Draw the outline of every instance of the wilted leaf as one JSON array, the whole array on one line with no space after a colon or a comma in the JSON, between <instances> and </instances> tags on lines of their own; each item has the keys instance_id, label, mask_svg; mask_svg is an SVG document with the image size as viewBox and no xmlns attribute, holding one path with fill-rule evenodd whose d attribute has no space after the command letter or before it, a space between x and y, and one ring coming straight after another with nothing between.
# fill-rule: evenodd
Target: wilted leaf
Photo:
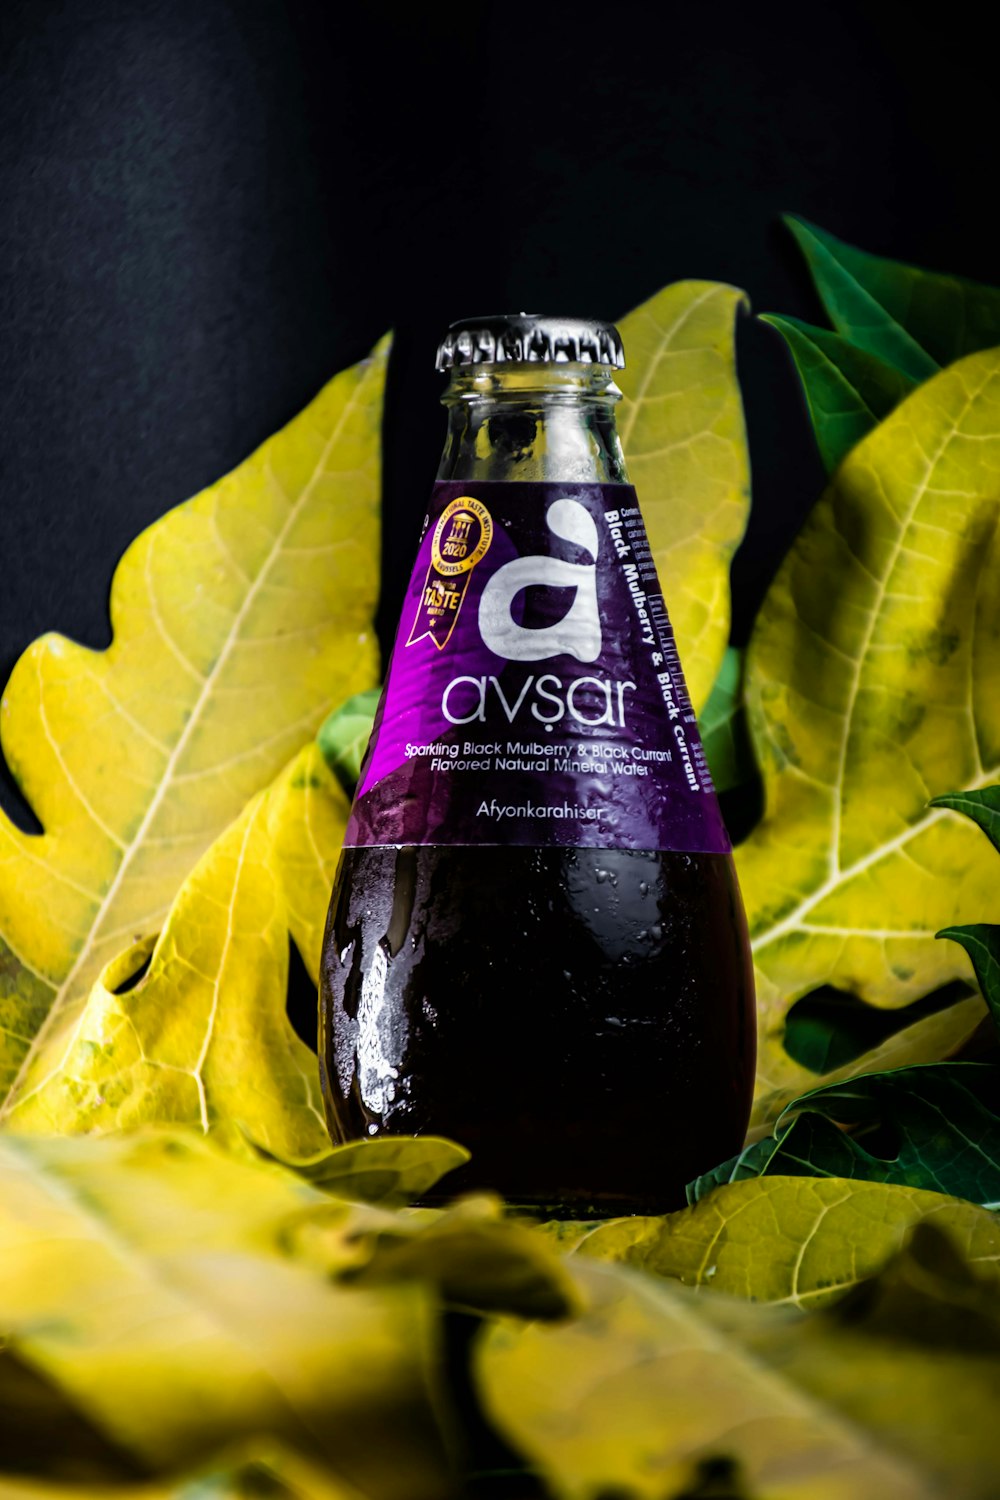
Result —
<instances>
[{"instance_id":1,"label":"wilted leaf","mask_svg":"<svg viewBox=\"0 0 1000 1500\"><path fill-rule=\"evenodd\" d=\"M371 620L378 588L379 430L387 341L369 359L337 376L305 411L222 481L166 515L134 541L117 569L111 592L112 645L96 652L51 634L34 643L17 664L2 701L3 748L8 764L46 831L28 836L0 817L0 1094L7 1095L6 1120L15 1122L73 1050L86 997L103 967L131 943L155 936L179 887L204 851L317 728L334 703L377 679L377 647Z\"/></svg>"},{"instance_id":2,"label":"wilted leaf","mask_svg":"<svg viewBox=\"0 0 1000 1500\"><path fill-rule=\"evenodd\" d=\"M847 1178L902 1184L962 1198L994 1210L1000 1206L1000 1070L982 1063L928 1065L863 1076L806 1094L780 1115L772 1136L746 1148L738 1156L688 1185L688 1200L693 1203L719 1185L757 1176L796 1175ZM839 1125L850 1126L859 1134L847 1134Z\"/></svg>"},{"instance_id":3,"label":"wilted leaf","mask_svg":"<svg viewBox=\"0 0 1000 1500\"><path fill-rule=\"evenodd\" d=\"M501 1201L485 1195L459 1200L450 1210L427 1218L398 1216L391 1222L372 1226L370 1233L358 1235L368 1243L355 1260L340 1272L341 1280L364 1286L378 1286L414 1279L435 1284L448 1304L481 1313L506 1312L529 1318L559 1319L578 1310L577 1290L565 1263L545 1237L512 1220L503 1218Z\"/></svg>"},{"instance_id":4,"label":"wilted leaf","mask_svg":"<svg viewBox=\"0 0 1000 1500\"><path fill-rule=\"evenodd\" d=\"M278 1158L280 1164L295 1171L316 1187L336 1197L385 1206L400 1206L411 1203L423 1196L447 1174L468 1162L471 1154L464 1148L444 1139L433 1137L386 1137L352 1142L300 1159Z\"/></svg>"},{"instance_id":5,"label":"wilted leaf","mask_svg":"<svg viewBox=\"0 0 1000 1500\"><path fill-rule=\"evenodd\" d=\"M196 1136L158 1133L80 1140L45 1140L7 1135L0 1142L0 1334L12 1354L39 1372L70 1413L102 1433L106 1441L149 1472L164 1473L207 1462L224 1446L245 1439L277 1438L314 1463L327 1464L369 1497L437 1500L450 1489L437 1420L435 1313L429 1294L416 1284L351 1291L332 1284L326 1270L296 1257L297 1236L309 1222L325 1225L354 1212L274 1167L232 1160ZM2 1456L7 1469L19 1469L15 1422L7 1410L16 1445Z\"/></svg>"},{"instance_id":6,"label":"wilted leaf","mask_svg":"<svg viewBox=\"0 0 1000 1500\"><path fill-rule=\"evenodd\" d=\"M593 1500L613 1494L660 1500L719 1495L729 1500L933 1500L994 1500L1000 1437L991 1409L1000 1368L1000 1335L991 1297L951 1253L929 1255L925 1246L904 1252L879 1276L837 1307L804 1315L792 1309L741 1305L726 1297L699 1295L673 1282L659 1285L611 1266L577 1266L588 1307L583 1317L555 1328L502 1324L491 1332L480 1353L479 1376L487 1409L502 1431L539 1467L560 1500ZM979 1314L988 1323L975 1342L967 1340L969 1322Z\"/></svg>"},{"instance_id":7,"label":"wilted leaf","mask_svg":"<svg viewBox=\"0 0 1000 1500\"><path fill-rule=\"evenodd\" d=\"M352 798L360 773L360 766L367 746L380 696L380 689L374 688L354 696L333 712L321 726L317 739L326 760L347 795Z\"/></svg>"},{"instance_id":8,"label":"wilted leaf","mask_svg":"<svg viewBox=\"0 0 1000 1500\"><path fill-rule=\"evenodd\" d=\"M850 450L912 390L917 380L832 331L812 326L792 317L765 315L760 320L776 328L788 345L801 380L821 458L828 473L832 473Z\"/></svg>"},{"instance_id":9,"label":"wilted leaf","mask_svg":"<svg viewBox=\"0 0 1000 1500\"><path fill-rule=\"evenodd\" d=\"M793 1001L823 984L845 990L872 1004L896 1008L969 971L959 950L932 940L942 925L989 910L996 898L995 857L954 813L926 803L957 783L975 789L996 780L1000 767L1000 582L995 537L1000 494L1000 353L972 355L924 384L848 456L805 526L764 601L748 651L746 691L751 730L765 785L766 816L736 853L757 966L759 1025L757 1121L771 1120L801 1091L824 1081L794 1063L782 1046L783 1021ZM929 1035L940 1048L947 1013L917 1023L897 1064L937 1060L946 1053L920 1050ZM967 1001L952 1014L951 1048L970 1032ZM887 1065L866 1054L847 1070L856 1073Z\"/></svg>"},{"instance_id":10,"label":"wilted leaf","mask_svg":"<svg viewBox=\"0 0 1000 1500\"><path fill-rule=\"evenodd\" d=\"M151 1122L184 1124L222 1132L232 1145L243 1143L237 1126L258 1144L281 1156L304 1157L328 1150L316 1055L296 1037L286 1013L289 934L294 938L315 979L330 887L349 806L315 741L306 747L208 850L180 890L159 939L138 944L110 963L93 987L60 1061L11 1118L18 1130L69 1133L127 1128ZM129 986L148 958L148 972Z\"/></svg>"},{"instance_id":11,"label":"wilted leaf","mask_svg":"<svg viewBox=\"0 0 1000 1500\"><path fill-rule=\"evenodd\" d=\"M960 357L1000 344L1000 290L957 276L934 273L863 252L802 219L788 215L785 220L804 253L823 303L839 334L920 382Z\"/></svg>"},{"instance_id":12,"label":"wilted leaf","mask_svg":"<svg viewBox=\"0 0 1000 1500\"><path fill-rule=\"evenodd\" d=\"M729 572L731 559L745 529L749 505L749 464L741 400L736 374L733 321L744 294L729 286L707 282L681 282L667 287L618 321L628 361L618 380L623 393L617 422L631 480L635 484L695 709L701 709L715 680L728 639L730 615Z\"/></svg>"},{"instance_id":13,"label":"wilted leaf","mask_svg":"<svg viewBox=\"0 0 1000 1500\"><path fill-rule=\"evenodd\" d=\"M687 1284L762 1302L781 1302L808 1309L825 1303L876 1272L901 1245L914 1224L926 1222L946 1230L985 1283L1000 1288L1000 1221L982 1208L934 1193L901 1186L831 1178L775 1176L722 1185L691 1207L663 1217L609 1221L582 1240L576 1254L622 1262Z\"/></svg>"}]
</instances>

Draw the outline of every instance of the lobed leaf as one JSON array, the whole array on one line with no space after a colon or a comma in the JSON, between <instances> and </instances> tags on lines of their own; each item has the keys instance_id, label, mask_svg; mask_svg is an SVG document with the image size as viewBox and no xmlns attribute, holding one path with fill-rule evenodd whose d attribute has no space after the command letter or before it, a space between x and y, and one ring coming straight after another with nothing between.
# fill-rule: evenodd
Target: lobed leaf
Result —
<instances>
[{"instance_id":1,"label":"lobed leaf","mask_svg":"<svg viewBox=\"0 0 1000 1500\"><path fill-rule=\"evenodd\" d=\"M729 567L746 525L749 507L749 462L743 414L735 363L733 317L745 298L737 289L718 283L688 281L671 284L618 321L628 361L618 380L623 393L617 423L632 482L636 487L694 706L700 711L717 676L728 639L730 619Z\"/></svg>"},{"instance_id":2,"label":"lobed leaf","mask_svg":"<svg viewBox=\"0 0 1000 1500\"><path fill-rule=\"evenodd\" d=\"M306 410L225 478L156 522L129 547L116 572L111 591L112 644L96 652L51 634L33 643L14 669L0 709L3 754L45 831L31 836L0 817L0 1094L4 1121L16 1123L60 1071L78 1042L87 998L101 971L130 943L146 944L157 934L179 887L214 840L316 730L334 703L377 680L377 649L372 620L378 585L379 428L388 339L368 359L337 376Z\"/></svg>"},{"instance_id":3,"label":"lobed leaf","mask_svg":"<svg viewBox=\"0 0 1000 1500\"><path fill-rule=\"evenodd\" d=\"M145 940L110 962L93 986L61 1058L9 1120L17 1132L104 1132L148 1123L185 1124L221 1134L231 1145L243 1145L243 1133L277 1156L306 1157L329 1149L315 1054L296 1037L286 1014L289 938L294 939L315 981L330 890L349 804L315 742L305 748L207 851L180 889L158 940Z\"/></svg>"},{"instance_id":4,"label":"lobed leaf","mask_svg":"<svg viewBox=\"0 0 1000 1500\"><path fill-rule=\"evenodd\" d=\"M1000 1074L994 1066L973 1063L937 1064L863 1076L807 1093L782 1113L771 1137L745 1148L738 1156L688 1185L688 1201L693 1204L718 1185L760 1176L804 1176L851 1178L910 1186L964 1199L994 1210L1000 1208ZM850 1135L838 1126L850 1126L859 1133Z\"/></svg>"},{"instance_id":5,"label":"lobed leaf","mask_svg":"<svg viewBox=\"0 0 1000 1500\"><path fill-rule=\"evenodd\" d=\"M661 1500L712 1494L773 1500L875 1500L949 1496L949 1500L993 1500L1000 1440L991 1409L1000 1360L1000 1335L992 1289L984 1288L944 1238L921 1226L921 1234L880 1273L835 1307L803 1314L791 1308L751 1306L612 1266L578 1263L577 1272L588 1306L583 1316L559 1327L498 1325L481 1347L478 1374L486 1406L499 1428L537 1464L558 1500L593 1500L612 1493Z\"/></svg>"},{"instance_id":6,"label":"lobed leaf","mask_svg":"<svg viewBox=\"0 0 1000 1500\"><path fill-rule=\"evenodd\" d=\"M793 1062L782 1045L784 1018L795 999L826 984L878 1006L898 1007L968 972L963 956L932 941L940 927L993 905L996 881L991 854L950 811L927 803L958 783L976 791L1000 775L1000 594L996 534L1000 480L1000 352L966 358L922 386L848 456L805 526L768 593L747 652L746 694L751 732L765 787L766 815L736 852L757 969L759 1026L757 1128L771 1120L804 1089L824 1081ZM965 1001L942 1015L926 1018L890 1045L895 1065L937 1060L969 1035L982 1012ZM866 1053L846 1071L857 1074L888 1065Z\"/></svg>"},{"instance_id":7,"label":"lobed leaf","mask_svg":"<svg viewBox=\"0 0 1000 1500\"><path fill-rule=\"evenodd\" d=\"M663 1217L610 1221L582 1239L576 1254L620 1262L690 1285L761 1302L781 1303L805 1309L826 1304L875 1273L902 1245L914 1224L925 1223L946 1230L983 1282L995 1292L1000 1283L1000 1222L986 1210L939 1194L903 1186L833 1178L773 1176L735 1182L718 1188L690 1207Z\"/></svg>"},{"instance_id":8,"label":"lobed leaf","mask_svg":"<svg viewBox=\"0 0 1000 1500\"><path fill-rule=\"evenodd\" d=\"M75 1422L96 1430L123 1459L148 1475L162 1475L209 1462L226 1445L273 1440L354 1485L369 1499L438 1500L452 1488L438 1417L436 1313L432 1297L417 1284L346 1291L298 1250L305 1223L347 1222L353 1212L273 1166L236 1161L192 1135L153 1133L97 1139L46 1140L8 1135L0 1139L0 1336L8 1353L43 1376L53 1396L52 1444L73 1438ZM7 1407L10 1435L0 1461L3 1469L32 1472L18 1442L17 1405Z\"/></svg>"}]
</instances>

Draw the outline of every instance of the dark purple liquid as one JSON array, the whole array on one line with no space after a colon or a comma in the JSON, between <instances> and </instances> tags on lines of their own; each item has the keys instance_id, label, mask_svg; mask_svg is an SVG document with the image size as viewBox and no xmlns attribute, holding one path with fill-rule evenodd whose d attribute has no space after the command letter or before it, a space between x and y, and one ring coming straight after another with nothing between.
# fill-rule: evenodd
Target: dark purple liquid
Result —
<instances>
[{"instance_id":1,"label":"dark purple liquid","mask_svg":"<svg viewBox=\"0 0 1000 1500\"><path fill-rule=\"evenodd\" d=\"M473 1161L442 1183L443 1197L476 1187L493 1189L514 1202L576 1215L663 1211L683 1204L685 1183L740 1150L749 1114L755 1062L753 984L744 914L730 855L483 846L384 847L345 849L335 884L323 949L320 1046L328 1121L334 1140L389 1134L439 1134L467 1146Z\"/></svg>"}]
</instances>

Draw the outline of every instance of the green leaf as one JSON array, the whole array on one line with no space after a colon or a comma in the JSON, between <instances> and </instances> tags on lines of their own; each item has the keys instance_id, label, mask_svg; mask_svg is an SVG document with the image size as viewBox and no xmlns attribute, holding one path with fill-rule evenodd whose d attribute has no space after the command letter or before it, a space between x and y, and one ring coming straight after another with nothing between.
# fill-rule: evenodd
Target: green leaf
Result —
<instances>
[{"instance_id":1,"label":"green leaf","mask_svg":"<svg viewBox=\"0 0 1000 1500\"><path fill-rule=\"evenodd\" d=\"M915 387L916 379L837 334L790 317L763 315L760 320L776 328L789 347L803 387L821 457L828 474L833 472L849 451Z\"/></svg>"},{"instance_id":2,"label":"green leaf","mask_svg":"<svg viewBox=\"0 0 1000 1500\"><path fill-rule=\"evenodd\" d=\"M152 1123L189 1124L246 1151L245 1136L282 1158L310 1157L329 1149L315 1053L296 1037L286 1014L289 938L293 937L314 980L317 975L326 910L349 805L314 740L211 846L180 889L158 939L136 943L107 966L94 985L59 1060L8 1120L7 1129L19 1132L100 1132Z\"/></svg>"},{"instance_id":3,"label":"green leaf","mask_svg":"<svg viewBox=\"0 0 1000 1500\"><path fill-rule=\"evenodd\" d=\"M932 807L947 808L963 814L977 824L987 836L996 850L1000 853L1000 784L986 787L979 791L950 792L933 798L931 802Z\"/></svg>"},{"instance_id":4,"label":"green leaf","mask_svg":"<svg viewBox=\"0 0 1000 1500\"><path fill-rule=\"evenodd\" d=\"M399 1136L356 1141L300 1159L281 1158L261 1150L262 1155L299 1174L315 1187L335 1197L390 1207L412 1203L438 1184L441 1178L470 1160L470 1152L450 1141L430 1136L418 1137Z\"/></svg>"},{"instance_id":5,"label":"green leaf","mask_svg":"<svg viewBox=\"0 0 1000 1500\"><path fill-rule=\"evenodd\" d=\"M699 728L715 786L719 793L742 788L759 779L747 728L743 700L743 669L744 653L736 647L728 646L707 702L699 717Z\"/></svg>"},{"instance_id":6,"label":"green leaf","mask_svg":"<svg viewBox=\"0 0 1000 1500\"><path fill-rule=\"evenodd\" d=\"M597 1500L598 1495L628 1495L639 1500L693 1500L694 1495L800 1500L993 1500L1000 1450L994 1392L1000 1369L1000 1337L993 1288L984 1288L944 1237L922 1227L910 1246L835 1307L804 1314L791 1308L754 1306L606 1266L578 1264L577 1271L588 1305L583 1317L556 1327L498 1324L481 1346L477 1371L487 1409L501 1430L540 1469L557 1500Z\"/></svg>"},{"instance_id":7,"label":"green leaf","mask_svg":"<svg viewBox=\"0 0 1000 1500\"><path fill-rule=\"evenodd\" d=\"M355 1486L370 1500L437 1500L452 1487L440 1426L435 1299L417 1283L349 1290L330 1280L330 1254L320 1263L310 1256L307 1229L322 1234L339 1225L342 1245L358 1212L272 1166L234 1160L193 1135L154 1133L91 1139L0 1138L0 1262L3 1266L0 1336L8 1352L40 1375L51 1393L52 1445L73 1437L75 1422L99 1431L106 1443L146 1474L163 1475L210 1462L222 1448L268 1436ZM19 1447L17 1411L7 1408L8 1437L0 1467L30 1473L29 1456Z\"/></svg>"},{"instance_id":8,"label":"green leaf","mask_svg":"<svg viewBox=\"0 0 1000 1500\"><path fill-rule=\"evenodd\" d=\"M984 1209L940 1194L897 1185L831 1178L773 1176L735 1182L718 1188L690 1207L661 1218L635 1218L608 1222L583 1239L575 1254L621 1262L691 1285L763 1302L778 1302L805 1308L822 1305L874 1273L900 1248L913 1225L926 1221L947 1231L985 1283L1000 1289L1000 1222Z\"/></svg>"},{"instance_id":9,"label":"green leaf","mask_svg":"<svg viewBox=\"0 0 1000 1500\"><path fill-rule=\"evenodd\" d=\"M968 925L952 925L940 931L936 936L948 939L960 945L971 959L979 986L996 1027L1000 1032L1000 925L979 923ZM995 849L1000 853L1000 784L975 791L945 794L934 799L933 806L951 809L968 817L985 833Z\"/></svg>"},{"instance_id":10,"label":"green leaf","mask_svg":"<svg viewBox=\"0 0 1000 1500\"><path fill-rule=\"evenodd\" d=\"M688 1186L689 1204L721 1184L755 1176L796 1175L865 1179L935 1191L995 1209L1000 1205L1000 1070L983 1063L929 1065L864 1076L808 1093L785 1110L777 1122L773 1136L745 1149L741 1154ZM857 1133L848 1134L837 1126L851 1126Z\"/></svg>"},{"instance_id":11,"label":"green leaf","mask_svg":"<svg viewBox=\"0 0 1000 1500\"><path fill-rule=\"evenodd\" d=\"M734 319L745 295L731 286L709 282L686 281L670 285L618 320L628 363L617 379L623 393L617 422L631 480L635 484L695 710L701 709L717 676L729 635L730 613L729 564L746 527L750 501L749 457L735 360Z\"/></svg>"},{"instance_id":12,"label":"green leaf","mask_svg":"<svg viewBox=\"0 0 1000 1500\"><path fill-rule=\"evenodd\" d=\"M720 1164L710 1171L695 1178L685 1189L689 1207L717 1188L730 1184L768 1175L768 1171L781 1151L782 1143L775 1134L747 1145L734 1157ZM781 1166L775 1164L770 1175L831 1175L822 1173L800 1172L798 1160L789 1161L785 1155L780 1155Z\"/></svg>"},{"instance_id":13,"label":"green leaf","mask_svg":"<svg viewBox=\"0 0 1000 1500\"><path fill-rule=\"evenodd\" d=\"M796 1000L826 984L877 1007L900 1008L950 981L968 977L968 961L955 946L934 943L935 932L995 904L996 858L964 820L927 800L960 784L979 791L1000 776L1000 558L996 535L1000 492L1000 351L972 355L926 382L848 455L787 556L762 606L747 653L746 696L751 733L765 788L765 815L736 853L756 964L759 1025L757 1127L771 1121L805 1089L827 1081L796 1064L782 1045L785 1017ZM952 1011L925 1018L886 1045L893 1058L867 1053L848 1066L848 1074L939 1060L969 1036L983 1013L977 1001L962 1001Z\"/></svg>"},{"instance_id":14,"label":"green leaf","mask_svg":"<svg viewBox=\"0 0 1000 1500\"><path fill-rule=\"evenodd\" d=\"M968 354L1000 344L1000 291L958 276L930 272L861 251L795 215L784 218L804 253L823 303L837 331L850 341L920 382L941 368Z\"/></svg>"},{"instance_id":15,"label":"green leaf","mask_svg":"<svg viewBox=\"0 0 1000 1500\"><path fill-rule=\"evenodd\" d=\"M948 1010L953 1013L959 1004L977 997L975 986L958 979L940 987L898 1009L888 1010L865 1004L852 995L824 986L797 1001L787 1015L783 1044L791 1057L813 1073L833 1075L865 1054L869 1055L921 1021ZM977 1015L980 1008L973 1005Z\"/></svg>"},{"instance_id":16,"label":"green leaf","mask_svg":"<svg viewBox=\"0 0 1000 1500\"><path fill-rule=\"evenodd\" d=\"M381 694L381 689L373 688L354 696L335 710L323 723L317 737L323 756L347 795L352 798L360 773L361 765L371 733L374 718Z\"/></svg>"},{"instance_id":17,"label":"green leaf","mask_svg":"<svg viewBox=\"0 0 1000 1500\"><path fill-rule=\"evenodd\" d=\"M366 360L335 377L306 410L225 478L157 521L128 547L111 587L112 644L98 652L51 634L35 642L16 665L0 707L4 756L45 832L26 835L0 814L0 1099L0 1114L15 1119L65 1064L93 984L126 945L155 937L180 886L215 840L317 729L337 701L377 681L377 645L372 619L377 595L380 428L388 339Z\"/></svg>"},{"instance_id":18,"label":"green leaf","mask_svg":"<svg viewBox=\"0 0 1000 1500\"><path fill-rule=\"evenodd\" d=\"M968 954L973 964L979 985L995 1024L1000 1028L1000 926L992 924L975 924L964 926L952 926L941 930L936 936L958 943Z\"/></svg>"}]
</instances>

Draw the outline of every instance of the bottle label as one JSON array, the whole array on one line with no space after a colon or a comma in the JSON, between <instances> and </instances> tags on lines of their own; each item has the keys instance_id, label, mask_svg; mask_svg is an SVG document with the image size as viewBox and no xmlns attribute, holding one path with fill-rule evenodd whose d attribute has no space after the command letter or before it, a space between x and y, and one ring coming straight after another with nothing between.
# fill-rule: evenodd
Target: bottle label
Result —
<instances>
[{"instance_id":1,"label":"bottle label","mask_svg":"<svg viewBox=\"0 0 1000 1500\"><path fill-rule=\"evenodd\" d=\"M714 792L634 489L626 484L441 482L435 486L372 736L345 838L345 846L484 844L727 852L730 846Z\"/></svg>"}]
</instances>

